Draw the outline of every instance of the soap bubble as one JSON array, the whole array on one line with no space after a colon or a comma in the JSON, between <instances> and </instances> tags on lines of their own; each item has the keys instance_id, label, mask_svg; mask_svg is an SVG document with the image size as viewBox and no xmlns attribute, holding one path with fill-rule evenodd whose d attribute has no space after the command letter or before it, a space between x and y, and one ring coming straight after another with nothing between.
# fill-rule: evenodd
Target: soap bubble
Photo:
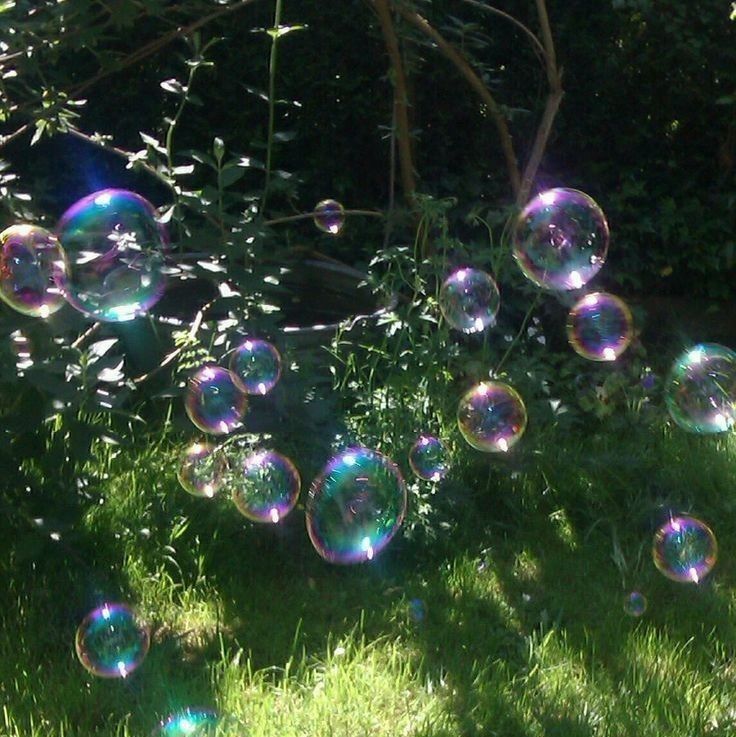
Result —
<instances>
[{"instance_id":1,"label":"soap bubble","mask_svg":"<svg viewBox=\"0 0 736 737\"><path fill-rule=\"evenodd\" d=\"M599 292L586 295L575 304L568 315L567 326L568 341L573 349L584 358L596 361L613 361L623 353L630 344L633 331L633 320L628 306L619 298L606 293Z\"/></svg>"},{"instance_id":2,"label":"soap bubble","mask_svg":"<svg viewBox=\"0 0 736 737\"><path fill-rule=\"evenodd\" d=\"M161 725L156 737L213 737L217 733L220 722L220 718L215 710L190 707L170 715Z\"/></svg>"},{"instance_id":3,"label":"soap bubble","mask_svg":"<svg viewBox=\"0 0 736 737\"><path fill-rule=\"evenodd\" d=\"M633 591L625 595L623 605L624 612L629 616L634 617L641 617L645 612L647 608L647 599L643 594L637 591Z\"/></svg>"},{"instance_id":4,"label":"soap bubble","mask_svg":"<svg viewBox=\"0 0 736 737\"><path fill-rule=\"evenodd\" d=\"M371 560L389 543L401 525L407 509L407 495L403 478L393 461L376 451L361 446L342 451L331 460L321 474L312 484L306 504L307 531L314 548L326 561L342 564L358 563Z\"/></svg>"},{"instance_id":5,"label":"soap bubble","mask_svg":"<svg viewBox=\"0 0 736 737\"><path fill-rule=\"evenodd\" d=\"M447 455L444 445L438 438L428 435L421 435L414 444L409 453L409 465L416 476L423 480L438 481L444 478L448 470Z\"/></svg>"},{"instance_id":6,"label":"soap bubble","mask_svg":"<svg viewBox=\"0 0 736 737\"><path fill-rule=\"evenodd\" d=\"M706 524L695 518L683 515L671 518L655 532L652 552L655 565L662 574L673 581L698 583L712 570L717 558L717 544L713 532Z\"/></svg>"},{"instance_id":7,"label":"soap bubble","mask_svg":"<svg viewBox=\"0 0 736 737\"><path fill-rule=\"evenodd\" d=\"M248 339L239 345L232 353L229 366L238 384L246 393L265 395L275 386L281 376L281 358L279 352L270 342L259 339Z\"/></svg>"},{"instance_id":8,"label":"soap bubble","mask_svg":"<svg viewBox=\"0 0 736 737\"><path fill-rule=\"evenodd\" d=\"M116 322L131 320L147 312L161 297L165 289L164 254L168 241L165 229L157 219L153 206L139 195L121 189L106 189L87 196L70 207L62 216L57 227L57 235L68 258L69 272L65 283L60 285L69 303L84 314L97 320Z\"/></svg>"},{"instance_id":9,"label":"soap bubble","mask_svg":"<svg viewBox=\"0 0 736 737\"><path fill-rule=\"evenodd\" d=\"M59 310L66 303L61 287L66 283L67 265L65 255L57 239L43 228L29 225L14 225L0 232L0 298L13 309L28 316L45 318Z\"/></svg>"},{"instance_id":10,"label":"soap bubble","mask_svg":"<svg viewBox=\"0 0 736 737\"><path fill-rule=\"evenodd\" d=\"M409 600L409 615L413 622L418 624L423 622L426 616L426 606L424 600L417 598Z\"/></svg>"},{"instance_id":11,"label":"soap bubble","mask_svg":"<svg viewBox=\"0 0 736 737\"><path fill-rule=\"evenodd\" d=\"M500 296L496 283L490 275L481 270L462 267L449 276L442 285L439 296L439 304L443 316L453 328L468 333L480 332L495 323L500 304Z\"/></svg>"},{"instance_id":12,"label":"soap bubble","mask_svg":"<svg viewBox=\"0 0 736 737\"><path fill-rule=\"evenodd\" d=\"M697 345L682 353L673 364L665 384L665 401L671 417L679 426L688 431L698 433L715 433L727 431L733 426L736 419L736 353L728 348L717 344L704 343Z\"/></svg>"},{"instance_id":13,"label":"soap bubble","mask_svg":"<svg viewBox=\"0 0 736 737\"><path fill-rule=\"evenodd\" d=\"M218 366L209 364L201 367L188 381L185 397L185 409L191 421L202 431L213 434L226 434L239 427L248 405L247 395L242 392L231 372Z\"/></svg>"},{"instance_id":14,"label":"soap bubble","mask_svg":"<svg viewBox=\"0 0 736 737\"><path fill-rule=\"evenodd\" d=\"M227 467L226 459L221 452L204 442L196 442L188 446L181 457L177 474L178 479L183 489L192 495L211 498L219 491L223 483Z\"/></svg>"},{"instance_id":15,"label":"soap bubble","mask_svg":"<svg viewBox=\"0 0 736 737\"><path fill-rule=\"evenodd\" d=\"M482 382L466 392L459 404L457 414L458 426L464 438L472 447L485 452L506 452L518 441L526 429L527 413L523 400L516 390L503 382Z\"/></svg>"},{"instance_id":16,"label":"soap bubble","mask_svg":"<svg viewBox=\"0 0 736 737\"><path fill-rule=\"evenodd\" d=\"M588 282L602 267L606 258L609 240L609 228L603 212L594 200L582 192L572 189L558 188L543 192L529 202L518 217L514 233L513 254L524 275L538 286L552 290L565 290L578 289Z\"/></svg>"},{"instance_id":17,"label":"soap bubble","mask_svg":"<svg viewBox=\"0 0 736 737\"><path fill-rule=\"evenodd\" d=\"M83 666L94 675L105 678L126 677L141 665L148 652L150 644L150 633L148 627L140 621L131 608L125 604L113 603L106 603L88 614L77 629L75 641L76 653Z\"/></svg>"},{"instance_id":18,"label":"soap bubble","mask_svg":"<svg viewBox=\"0 0 736 737\"><path fill-rule=\"evenodd\" d=\"M344 208L341 203L333 199L326 199L319 202L314 208L314 222L318 229L331 235L338 235L344 226L345 220L345 213Z\"/></svg>"},{"instance_id":19,"label":"soap bubble","mask_svg":"<svg viewBox=\"0 0 736 737\"><path fill-rule=\"evenodd\" d=\"M234 502L238 510L247 518L256 522L278 523L292 510L297 501L301 486L300 475L290 459L274 451L261 450L247 456L235 470L236 475L231 479Z\"/></svg>"}]
</instances>

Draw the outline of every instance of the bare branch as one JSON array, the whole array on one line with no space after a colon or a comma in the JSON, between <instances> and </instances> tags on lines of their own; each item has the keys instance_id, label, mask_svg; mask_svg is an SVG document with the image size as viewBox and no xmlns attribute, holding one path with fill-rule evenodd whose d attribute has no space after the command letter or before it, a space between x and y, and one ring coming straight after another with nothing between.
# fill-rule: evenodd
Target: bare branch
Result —
<instances>
[{"instance_id":1,"label":"bare branch","mask_svg":"<svg viewBox=\"0 0 736 737\"><path fill-rule=\"evenodd\" d=\"M509 14L497 8L485 4L476 0L463 0L464 2L489 13L494 14L507 20L521 30L530 40L535 49L541 56L546 63L546 53L545 48L537 36L525 25L517 19Z\"/></svg>"},{"instance_id":2,"label":"bare branch","mask_svg":"<svg viewBox=\"0 0 736 737\"><path fill-rule=\"evenodd\" d=\"M435 42L440 51L450 60L486 105L493 119L498 132L512 188L514 195L518 197L521 179L512 139L506 119L494 97L463 55L436 30L426 19L417 13L399 5L398 10L403 17Z\"/></svg>"},{"instance_id":3,"label":"bare branch","mask_svg":"<svg viewBox=\"0 0 736 737\"><path fill-rule=\"evenodd\" d=\"M394 92L394 108L401 177L405 197L409 206L413 208L416 186L412 157L408 109L408 97L406 79L404 68L398 41L391 16L391 8L388 0L373 0L373 6L378 16L387 51L390 58L393 72Z\"/></svg>"}]
</instances>

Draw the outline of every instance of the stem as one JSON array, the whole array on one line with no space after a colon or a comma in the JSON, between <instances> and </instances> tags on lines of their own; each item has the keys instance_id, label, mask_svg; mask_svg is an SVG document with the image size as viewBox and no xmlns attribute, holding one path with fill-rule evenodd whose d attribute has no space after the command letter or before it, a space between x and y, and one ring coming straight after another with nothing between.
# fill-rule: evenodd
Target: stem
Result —
<instances>
[{"instance_id":1,"label":"stem","mask_svg":"<svg viewBox=\"0 0 736 737\"><path fill-rule=\"evenodd\" d=\"M270 226L299 221L312 218L319 213L315 212L308 212L295 215L282 217L263 221L263 225ZM346 209L342 211L346 215L359 215L384 218L384 214L378 211L368 210L348 210Z\"/></svg>"},{"instance_id":2,"label":"stem","mask_svg":"<svg viewBox=\"0 0 736 737\"><path fill-rule=\"evenodd\" d=\"M522 324L519 330L511 343L497 365L493 370L491 374L492 378L497 376L509 356L524 333L534 310L539 302L542 292L538 290L535 298L524 317Z\"/></svg>"},{"instance_id":3,"label":"stem","mask_svg":"<svg viewBox=\"0 0 736 737\"><path fill-rule=\"evenodd\" d=\"M561 73L557 66L556 53L546 6L546 0L536 0L537 11L540 23L545 50L545 66L550 90L547 99L542 119L538 128L529 158L523 173L521 186L517 196L517 204L521 206L527 201L550 135L554 121L564 94L561 81Z\"/></svg>"},{"instance_id":4,"label":"stem","mask_svg":"<svg viewBox=\"0 0 736 737\"><path fill-rule=\"evenodd\" d=\"M521 184L521 179L512 139L505 117L498 104L486 86L470 65L464 56L437 31L425 18L415 12L401 6L397 9L403 17L435 42L438 48L454 65L487 106L496 126L505 160L508 174L514 195L518 196Z\"/></svg>"},{"instance_id":5,"label":"stem","mask_svg":"<svg viewBox=\"0 0 736 737\"><path fill-rule=\"evenodd\" d=\"M264 189L261 207L261 213L265 212L266 205L270 183L273 151L273 142L275 119L275 86L278 51L279 30L281 22L282 8L282 0L275 0L275 4L273 28L275 32L273 36L269 62L268 118L268 126L265 179Z\"/></svg>"},{"instance_id":6,"label":"stem","mask_svg":"<svg viewBox=\"0 0 736 737\"><path fill-rule=\"evenodd\" d=\"M391 15L390 0L373 0L373 5L378 16L385 44L391 63L393 73L394 99L394 112L396 124L396 134L399 153L400 174L405 198L409 207L413 209L415 201L416 184L412 157L408 108L407 82L398 41Z\"/></svg>"}]
</instances>

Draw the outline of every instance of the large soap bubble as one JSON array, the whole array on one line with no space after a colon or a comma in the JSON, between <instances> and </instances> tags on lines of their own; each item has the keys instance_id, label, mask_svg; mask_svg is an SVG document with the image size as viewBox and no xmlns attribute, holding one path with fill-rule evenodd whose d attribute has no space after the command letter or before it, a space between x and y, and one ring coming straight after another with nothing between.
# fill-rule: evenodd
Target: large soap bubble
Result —
<instances>
[{"instance_id":1,"label":"large soap bubble","mask_svg":"<svg viewBox=\"0 0 736 737\"><path fill-rule=\"evenodd\" d=\"M409 452L408 460L411 469L418 478L436 482L441 480L446 476L449 467L446 448L439 438L429 435L421 435L415 442Z\"/></svg>"},{"instance_id":2,"label":"large soap bubble","mask_svg":"<svg viewBox=\"0 0 736 737\"><path fill-rule=\"evenodd\" d=\"M613 361L619 357L630 344L633 332L633 320L628 306L619 298L606 293L599 292L586 295L574 305L568 316L567 325L568 340L571 346L578 354L587 359L597 361Z\"/></svg>"},{"instance_id":3,"label":"large soap bubble","mask_svg":"<svg viewBox=\"0 0 736 737\"><path fill-rule=\"evenodd\" d=\"M229 366L237 382L246 393L264 395L275 386L281 376L281 357L276 347L266 340L252 338L244 341L234 350L231 356Z\"/></svg>"},{"instance_id":4,"label":"large soap bubble","mask_svg":"<svg viewBox=\"0 0 736 737\"><path fill-rule=\"evenodd\" d=\"M65 284L59 284L70 304L86 315L98 320L114 322L127 321L146 313L161 297L165 289L164 254L168 241L165 229L157 219L153 206L141 196L125 190L107 189L89 195L71 206L63 215L57 227L57 235L68 258L69 274Z\"/></svg>"},{"instance_id":5,"label":"large soap bubble","mask_svg":"<svg viewBox=\"0 0 736 737\"><path fill-rule=\"evenodd\" d=\"M233 374L228 370L212 364L203 365L189 380L185 395L185 409L191 421L202 431L213 434L226 434L239 427L248 405L247 396L237 383Z\"/></svg>"},{"instance_id":6,"label":"large soap bubble","mask_svg":"<svg viewBox=\"0 0 736 737\"><path fill-rule=\"evenodd\" d=\"M274 451L261 450L247 456L235 469L231 482L234 503L239 511L247 518L255 522L278 523L292 510L297 501L301 486L301 481L299 473L289 458Z\"/></svg>"},{"instance_id":7,"label":"large soap bubble","mask_svg":"<svg viewBox=\"0 0 736 737\"><path fill-rule=\"evenodd\" d=\"M526 428L527 414L523 400L516 390L502 382L482 382L468 391L461 399L458 407L457 416L458 428L465 439L472 447L485 452L506 452L520 439Z\"/></svg>"},{"instance_id":8,"label":"large soap bubble","mask_svg":"<svg viewBox=\"0 0 736 737\"><path fill-rule=\"evenodd\" d=\"M518 217L514 232L513 255L525 276L540 287L552 290L565 290L578 289L588 282L602 267L606 259L609 240L609 228L603 212L594 200L582 192L572 189L559 188L543 192L529 202Z\"/></svg>"},{"instance_id":9,"label":"large soap bubble","mask_svg":"<svg viewBox=\"0 0 736 737\"><path fill-rule=\"evenodd\" d=\"M405 516L407 505L406 487L397 466L389 458L376 451L361 446L342 451L330 461L319 477L312 484L306 504L306 518L308 534L316 551L327 561L342 564L351 564L372 560L391 540L399 528Z\"/></svg>"},{"instance_id":10,"label":"large soap bubble","mask_svg":"<svg viewBox=\"0 0 736 737\"><path fill-rule=\"evenodd\" d=\"M717 559L717 546L716 539L711 529L704 522L692 517L684 515L671 518L658 529L654 538L652 553L654 562L658 570L667 577L678 582L699 583L713 568Z\"/></svg>"},{"instance_id":11,"label":"large soap bubble","mask_svg":"<svg viewBox=\"0 0 736 737\"><path fill-rule=\"evenodd\" d=\"M126 677L140 666L148 652L150 644L150 633L148 627L142 622L128 605L117 603L107 603L89 613L78 627L75 640L76 652L81 663L93 675L107 678Z\"/></svg>"},{"instance_id":12,"label":"large soap bubble","mask_svg":"<svg viewBox=\"0 0 736 737\"><path fill-rule=\"evenodd\" d=\"M481 332L495 323L500 304L500 295L496 283L490 275L481 270L469 268L460 268L447 278L440 289L439 304L442 314L452 327L466 333Z\"/></svg>"},{"instance_id":13,"label":"large soap bubble","mask_svg":"<svg viewBox=\"0 0 736 737\"><path fill-rule=\"evenodd\" d=\"M315 205L313 218L314 222L318 229L325 233L332 235L338 235L344 226L345 222L345 213L343 205L339 202L333 199L325 199Z\"/></svg>"},{"instance_id":14,"label":"large soap bubble","mask_svg":"<svg viewBox=\"0 0 736 737\"><path fill-rule=\"evenodd\" d=\"M177 477L183 489L192 495L211 498L219 491L223 484L227 468L227 463L223 454L207 443L201 442L195 442L188 446L182 454L177 472Z\"/></svg>"},{"instance_id":15,"label":"large soap bubble","mask_svg":"<svg viewBox=\"0 0 736 737\"><path fill-rule=\"evenodd\" d=\"M66 284L67 266L64 253L56 237L41 227L29 225L14 225L0 233L0 298L16 311L29 316L45 318L59 310L65 303L62 287Z\"/></svg>"},{"instance_id":16,"label":"large soap bubble","mask_svg":"<svg viewBox=\"0 0 736 737\"><path fill-rule=\"evenodd\" d=\"M688 431L698 433L717 433L729 430L736 420L736 352L722 345L706 343L694 346L681 354L673 364L665 384L665 401L671 417L679 426Z\"/></svg>"}]
</instances>

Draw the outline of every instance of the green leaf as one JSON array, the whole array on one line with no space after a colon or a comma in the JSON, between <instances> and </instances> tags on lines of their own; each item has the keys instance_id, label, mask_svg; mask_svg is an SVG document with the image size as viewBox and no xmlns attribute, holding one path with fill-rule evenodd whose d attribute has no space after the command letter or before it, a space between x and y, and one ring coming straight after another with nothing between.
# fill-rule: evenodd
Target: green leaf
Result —
<instances>
[{"instance_id":1,"label":"green leaf","mask_svg":"<svg viewBox=\"0 0 736 737\"><path fill-rule=\"evenodd\" d=\"M270 37L275 40L293 31L304 30L308 27L306 25L296 24L298 25L286 26L280 26L276 28L267 29L267 32Z\"/></svg>"}]
</instances>

